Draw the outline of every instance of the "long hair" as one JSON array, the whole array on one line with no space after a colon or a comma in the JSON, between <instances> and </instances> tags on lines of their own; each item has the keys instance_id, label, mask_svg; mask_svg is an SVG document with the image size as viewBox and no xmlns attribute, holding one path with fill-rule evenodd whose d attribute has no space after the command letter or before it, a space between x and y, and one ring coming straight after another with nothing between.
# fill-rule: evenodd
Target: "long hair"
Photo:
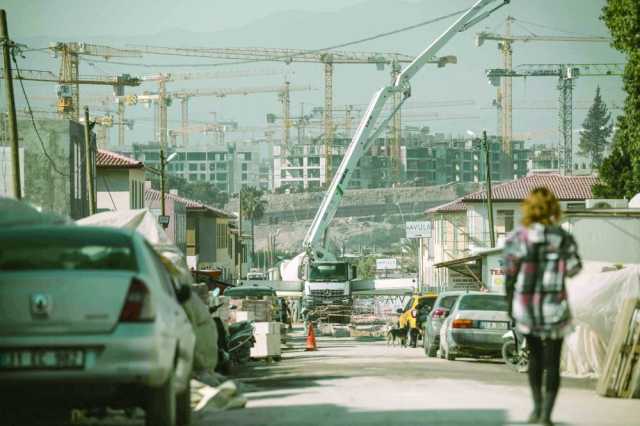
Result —
<instances>
[{"instance_id":1,"label":"long hair","mask_svg":"<svg viewBox=\"0 0 640 426\"><path fill-rule=\"evenodd\" d=\"M523 212L522 223L525 226L529 226L534 223L539 223L545 225L550 225L559 221L561 215L561 211L559 202L555 195L546 187L539 187L532 190L522 204L522 214Z\"/></svg>"}]
</instances>

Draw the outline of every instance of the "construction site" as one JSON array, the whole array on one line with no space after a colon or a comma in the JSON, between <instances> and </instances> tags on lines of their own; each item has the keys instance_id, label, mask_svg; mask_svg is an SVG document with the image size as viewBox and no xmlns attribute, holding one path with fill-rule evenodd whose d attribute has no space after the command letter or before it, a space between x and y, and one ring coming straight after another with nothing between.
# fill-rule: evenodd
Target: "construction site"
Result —
<instances>
[{"instance_id":1,"label":"construction site","mask_svg":"<svg viewBox=\"0 0 640 426\"><path fill-rule=\"evenodd\" d=\"M317 2L240 0L236 2L148 0L9 1L0 7L0 45L3 55L0 119L0 388L0 417L12 425L186 426L191 425L509 425L514 424L636 425L640 394L640 194L637 152L622 145L633 133L637 46L628 50L638 6L630 0L462 0L440 1L328 0Z\"/></svg>"}]
</instances>

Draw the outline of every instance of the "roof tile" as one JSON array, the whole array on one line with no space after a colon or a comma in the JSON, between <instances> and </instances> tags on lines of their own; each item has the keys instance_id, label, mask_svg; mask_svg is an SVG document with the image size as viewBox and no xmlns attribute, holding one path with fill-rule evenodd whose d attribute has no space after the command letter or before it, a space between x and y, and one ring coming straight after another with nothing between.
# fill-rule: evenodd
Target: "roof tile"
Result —
<instances>
[{"instance_id":1,"label":"roof tile","mask_svg":"<svg viewBox=\"0 0 640 426\"><path fill-rule=\"evenodd\" d=\"M173 194L169 192L165 192L165 197L171 199L180 203L184 204L187 209L202 209L207 210L217 215L229 218L236 218L235 214L197 201L186 198ZM146 188L144 196L146 201L158 201L160 198L160 191L152 189Z\"/></svg>"},{"instance_id":2,"label":"roof tile","mask_svg":"<svg viewBox=\"0 0 640 426\"><path fill-rule=\"evenodd\" d=\"M143 168L144 164L140 161L130 158L114 152L102 149L98 149L98 152L96 156L96 167L101 168L121 168L125 169L134 168Z\"/></svg>"}]
</instances>

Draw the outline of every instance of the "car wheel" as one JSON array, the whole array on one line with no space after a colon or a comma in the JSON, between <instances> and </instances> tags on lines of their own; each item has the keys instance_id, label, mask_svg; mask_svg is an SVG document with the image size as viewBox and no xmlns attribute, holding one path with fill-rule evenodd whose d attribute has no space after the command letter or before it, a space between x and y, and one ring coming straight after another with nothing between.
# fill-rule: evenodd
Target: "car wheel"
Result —
<instances>
[{"instance_id":1,"label":"car wheel","mask_svg":"<svg viewBox=\"0 0 640 426\"><path fill-rule=\"evenodd\" d=\"M176 396L176 424L179 426L189 426L191 423L191 397L190 378L190 374L189 377L186 389L182 392Z\"/></svg>"},{"instance_id":2,"label":"car wheel","mask_svg":"<svg viewBox=\"0 0 640 426\"><path fill-rule=\"evenodd\" d=\"M174 371L172 371L165 383L158 387L149 388L148 399L146 409L145 426L176 426L176 399L174 381Z\"/></svg>"},{"instance_id":3,"label":"car wheel","mask_svg":"<svg viewBox=\"0 0 640 426\"><path fill-rule=\"evenodd\" d=\"M428 347L424 348L426 349L426 355L429 357L435 357L437 356L438 348L430 339L428 343Z\"/></svg>"}]
</instances>

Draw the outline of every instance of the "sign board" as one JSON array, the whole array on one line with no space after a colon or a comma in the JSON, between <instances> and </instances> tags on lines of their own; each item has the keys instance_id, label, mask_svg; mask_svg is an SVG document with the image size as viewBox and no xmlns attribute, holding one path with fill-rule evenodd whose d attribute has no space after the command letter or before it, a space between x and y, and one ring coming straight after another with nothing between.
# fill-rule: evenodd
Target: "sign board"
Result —
<instances>
[{"instance_id":1,"label":"sign board","mask_svg":"<svg viewBox=\"0 0 640 426\"><path fill-rule=\"evenodd\" d=\"M406 222L406 238L410 239L423 238L430 238L431 236L432 223L428 221L421 221L419 222Z\"/></svg>"},{"instance_id":2,"label":"sign board","mask_svg":"<svg viewBox=\"0 0 640 426\"><path fill-rule=\"evenodd\" d=\"M379 270L392 270L397 269L397 262L395 258L389 258L385 259L376 259L376 269Z\"/></svg>"},{"instance_id":3,"label":"sign board","mask_svg":"<svg viewBox=\"0 0 640 426\"><path fill-rule=\"evenodd\" d=\"M159 216L158 217L158 221L160 225L165 227L169 224L170 220L170 216L166 215L161 215Z\"/></svg>"}]
</instances>

